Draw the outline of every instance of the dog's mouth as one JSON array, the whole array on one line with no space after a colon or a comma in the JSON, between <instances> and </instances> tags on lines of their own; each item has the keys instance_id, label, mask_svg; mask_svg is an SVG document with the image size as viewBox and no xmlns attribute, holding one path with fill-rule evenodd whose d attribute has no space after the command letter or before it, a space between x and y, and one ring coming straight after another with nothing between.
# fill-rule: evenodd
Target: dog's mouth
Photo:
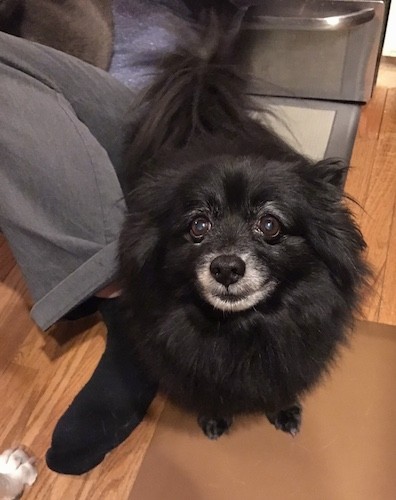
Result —
<instances>
[{"instance_id":1,"label":"dog's mouth","mask_svg":"<svg viewBox=\"0 0 396 500\"><path fill-rule=\"evenodd\" d=\"M204 296L207 301L217 309L230 312L237 312L247 310L253 307L265 299L268 293L265 289L261 290L258 290L249 294L237 295L230 293L225 293L219 294L206 291Z\"/></svg>"},{"instance_id":2,"label":"dog's mouth","mask_svg":"<svg viewBox=\"0 0 396 500\"><path fill-rule=\"evenodd\" d=\"M217 309L227 312L237 312L247 310L253 307L264 300L272 293L276 286L276 281L269 278L267 269L249 254L241 256L245 265L243 275L231 283L224 282L220 282L211 268L211 264L218 257L214 255L207 256L204 261L199 267L197 272L198 284L198 288L202 297L210 304Z\"/></svg>"}]
</instances>

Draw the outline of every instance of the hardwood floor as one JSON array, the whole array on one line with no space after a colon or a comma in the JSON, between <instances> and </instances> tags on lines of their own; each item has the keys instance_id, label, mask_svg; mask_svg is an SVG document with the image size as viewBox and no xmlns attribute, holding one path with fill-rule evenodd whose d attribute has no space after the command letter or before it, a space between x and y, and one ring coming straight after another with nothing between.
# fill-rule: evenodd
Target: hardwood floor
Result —
<instances>
[{"instance_id":1,"label":"hardwood floor","mask_svg":"<svg viewBox=\"0 0 396 500\"><path fill-rule=\"evenodd\" d=\"M395 71L394 88L377 87L371 101L363 110L346 186L346 191L358 201L361 207L352 204L351 208L355 213L368 245L368 259L374 270L374 284L372 292L367 298L364 308L364 317L369 320L389 324L396 324L396 300L394 295L396 288L396 69Z\"/></svg>"},{"instance_id":2,"label":"hardwood floor","mask_svg":"<svg viewBox=\"0 0 396 500\"><path fill-rule=\"evenodd\" d=\"M23 442L38 458L39 476L35 485L25 493L24 499L39 500L122 500L128 497L163 407L163 401L159 398L155 401L145 421L129 439L110 454L100 466L82 477L56 475L45 467L44 458L54 425L74 396L89 377L98 361L104 346L104 329L102 324L94 319L80 321L79 323L55 326L49 333L41 333L28 316L29 297L21 274L3 237L0 234L0 336L1 340L0 359L0 437L1 449ZM361 204L352 206L368 244L368 257L375 271L375 291L366 301L364 312L368 320L396 325L396 72L386 67L386 85L378 86L371 101L363 110L346 189Z\"/></svg>"}]
</instances>

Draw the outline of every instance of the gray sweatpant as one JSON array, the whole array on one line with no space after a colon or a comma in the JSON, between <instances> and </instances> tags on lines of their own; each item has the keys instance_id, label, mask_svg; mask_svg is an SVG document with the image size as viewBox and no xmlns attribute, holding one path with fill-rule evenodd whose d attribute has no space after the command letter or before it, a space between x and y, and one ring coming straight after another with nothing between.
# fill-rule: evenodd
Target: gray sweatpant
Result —
<instances>
[{"instance_id":1,"label":"gray sweatpant","mask_svg":"<svg viewBox=\"0 0 396 500\"><path fill-rule=\"evenodd\" d=\"M57 51L0 32L0 229L7 239L25 278L35 304L31 312L32 317L42 329L46 329L72 308L112 280L116 272L117 241L125 210L122 192L117 174L122 169L122 155L134 93L104 72Z\"/></svg>"}]
</instances>

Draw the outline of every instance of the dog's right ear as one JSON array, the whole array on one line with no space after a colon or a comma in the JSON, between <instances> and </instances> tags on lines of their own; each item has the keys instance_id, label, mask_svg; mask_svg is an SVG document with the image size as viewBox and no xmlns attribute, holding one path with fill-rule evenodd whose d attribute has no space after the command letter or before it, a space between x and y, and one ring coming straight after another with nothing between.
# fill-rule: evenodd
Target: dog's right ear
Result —
<instances>
[{"instance_id":1,"label":"dog's right ear","mask_svg":"<svg viewBox=\"0 0 396 500\"><path fill-rule=\"evenodd\" d=\"M336 158L323 159L325 160L320 161L314 165L315 173L315 179L320 181L335 188L342 194L346 178L348 167L342 159Z\"/></svg>"}]
</instances>

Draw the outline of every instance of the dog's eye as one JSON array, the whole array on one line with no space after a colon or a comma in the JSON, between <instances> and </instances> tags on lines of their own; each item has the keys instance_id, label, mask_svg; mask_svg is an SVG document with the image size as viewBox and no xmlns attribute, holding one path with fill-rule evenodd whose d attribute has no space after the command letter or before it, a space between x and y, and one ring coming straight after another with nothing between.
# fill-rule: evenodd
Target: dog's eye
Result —
<instances>
[{"instance_id":1,"label":"dog's eye","mask_svg":"<svg viewBox=\"0 0 396 500\"><path fill-rule=\"evenodd\" d=\"M193 240L197 242L202 240L206 234L210 231L211 227L211 223L210 222L207 218L203 217L199 217L192 222L190 226L190 234L193 239Z\"/></svg>"},{"instance_id":2,"label":"dog's eye","mask_svg":"<svg viewBox=\"0 0 396 500\"><path fill-rule=\"evenodd\" d=\"M281 232L281 225L279 221L274 217L270 215L265 215L259 220L258 229L262 232L264 236L267 241L273 240L279 236Z\"/></svg>"}]
</instances>

